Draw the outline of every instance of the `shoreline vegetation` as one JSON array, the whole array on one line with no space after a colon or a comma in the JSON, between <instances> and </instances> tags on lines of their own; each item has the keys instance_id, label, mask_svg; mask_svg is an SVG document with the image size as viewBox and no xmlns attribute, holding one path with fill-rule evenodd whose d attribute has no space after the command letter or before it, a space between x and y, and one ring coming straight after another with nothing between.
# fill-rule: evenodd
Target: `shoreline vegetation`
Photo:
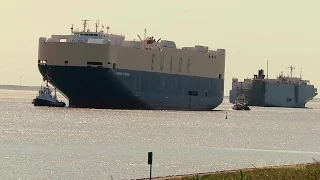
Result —
<instances>
[{"instance_id":1,"label":"shoreline vegetation","mask_svg":"<svg viewBox=\"0 0 320 180\"><path fill-rule=\"evenodd\" d=\"M234 170L229 170L213 172L203 173L189 174L181 175L177 175L162 177L154 177L151 179L158 180L221 180L257 180L281 180L310 180L308 179L320 180L320 162L315 160L313 163L308 163L287 165L271 166L255 168L249 168ZM139 180L146 180L150 178L144 178L142 179L136 179Z\"/></svg>"},{"instance_id":2,"label":"shoreline vegetation","mask_svg":"<svg viewBox=\"0 0 320 180\"><path fill-rule=\"evenodd\" d=\"M21 90L34 91L38 91L40 88L40 86L28 86L12 85L1 85L0 83L0 89L9 90Z\"/></svg>"}]
</instances>

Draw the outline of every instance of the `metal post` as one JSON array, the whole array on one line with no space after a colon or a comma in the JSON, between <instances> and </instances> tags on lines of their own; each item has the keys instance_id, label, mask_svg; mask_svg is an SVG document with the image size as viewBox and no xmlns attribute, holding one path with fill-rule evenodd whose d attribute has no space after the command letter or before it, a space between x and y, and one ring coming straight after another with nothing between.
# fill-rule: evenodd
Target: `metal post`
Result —
<instances>
[{"instance_id":1,"label":"metal post","mask_svg":"<svg viewBox=\"0 0 320 180\"><path fill-rule=\"evenodd\" d=\"M153 154L152 152L148 152L148 163L150 166L150 180L151 180L152 174L152 160L153 156L152 158Z\"/></svg>"},{"instance_id":2,"label":"metal post","mask_svg":"<svg viewBox=\"0 0 320 180\"><path fill-rule=\"evenodd\" d=\"M150 180L152 179L152 164L150 164Z\"/></svg>"}]
</instances>

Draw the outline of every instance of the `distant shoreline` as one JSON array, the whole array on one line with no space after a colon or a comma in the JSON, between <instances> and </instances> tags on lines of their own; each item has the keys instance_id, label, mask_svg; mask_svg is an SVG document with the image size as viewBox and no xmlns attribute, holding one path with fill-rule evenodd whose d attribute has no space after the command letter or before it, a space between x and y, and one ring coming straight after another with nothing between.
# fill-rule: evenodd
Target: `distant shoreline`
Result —
<instances>
[{"instance_id":1,"label":"distant shoreline","mask_svg":"<svg viewBox=\"0 0 320 180\"><path fill-rule=\"evenodd\" d=\"M12 85L0 85L0 89L11 90L25 90L34 91L38 91L40 88L40 86L28 86Z\"/></svg>"},{"instance_id":2,"label":"distant shoreline","mask_svg":"<svg viewBox=\"0 0 320 180\"><path fill-rule=\"evenodd\" d=\"M40 86L28 86L12 85L0 85L0 89L11 90L23 90L34 91L38 91L40 88ZM316 100L320 99L320 96L319 98L317 97L313 98ZM229 96L224 96L224 98L229 98Z\"/></svg>"}]
</instances>

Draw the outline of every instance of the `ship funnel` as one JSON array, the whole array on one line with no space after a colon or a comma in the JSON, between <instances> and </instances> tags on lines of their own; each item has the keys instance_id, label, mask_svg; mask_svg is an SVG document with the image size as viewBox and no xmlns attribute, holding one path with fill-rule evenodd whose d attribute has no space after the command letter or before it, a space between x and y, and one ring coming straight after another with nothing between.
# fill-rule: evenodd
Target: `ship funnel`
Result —
<instances>
[{"instance_id":1,"label":"ship funnel","mask_svg":"<svg viewBox=\"0 0 320 180\"><path fill-rule=\"evenodd\" d=\"M259 70L258 71L258 75L254 75L254 79L264 79L265 78L264 71L265 70L261 69Z\"/></svg>"}]
</instances>

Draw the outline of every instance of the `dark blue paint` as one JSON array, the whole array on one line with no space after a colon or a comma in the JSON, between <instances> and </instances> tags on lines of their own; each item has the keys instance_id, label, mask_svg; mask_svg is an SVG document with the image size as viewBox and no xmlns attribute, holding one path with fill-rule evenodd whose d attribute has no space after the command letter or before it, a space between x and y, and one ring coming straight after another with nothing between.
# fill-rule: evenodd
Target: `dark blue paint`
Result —
<instances>
[{"instance_id":1,"label":"dark blue paint","mask_svg":"<svg viewBox=\"0 0 320 180\"><path fill-rule=\"evenodd\" d=\"M38 65L39 70L44 77L48 76L51 80L51 84L53 85L69 98L69 107L93 108L116 109L158 109L195 110L210 110L215 108L222 103L223 97L224 83L224 79L198 77L151 72L137 71L96 67L53 66L45 65ZM197 91L199 96L189 96L188 91ZM124 74L130 74L130 76L117 75L117 72Z\"/></svg>"}]
</instances>

